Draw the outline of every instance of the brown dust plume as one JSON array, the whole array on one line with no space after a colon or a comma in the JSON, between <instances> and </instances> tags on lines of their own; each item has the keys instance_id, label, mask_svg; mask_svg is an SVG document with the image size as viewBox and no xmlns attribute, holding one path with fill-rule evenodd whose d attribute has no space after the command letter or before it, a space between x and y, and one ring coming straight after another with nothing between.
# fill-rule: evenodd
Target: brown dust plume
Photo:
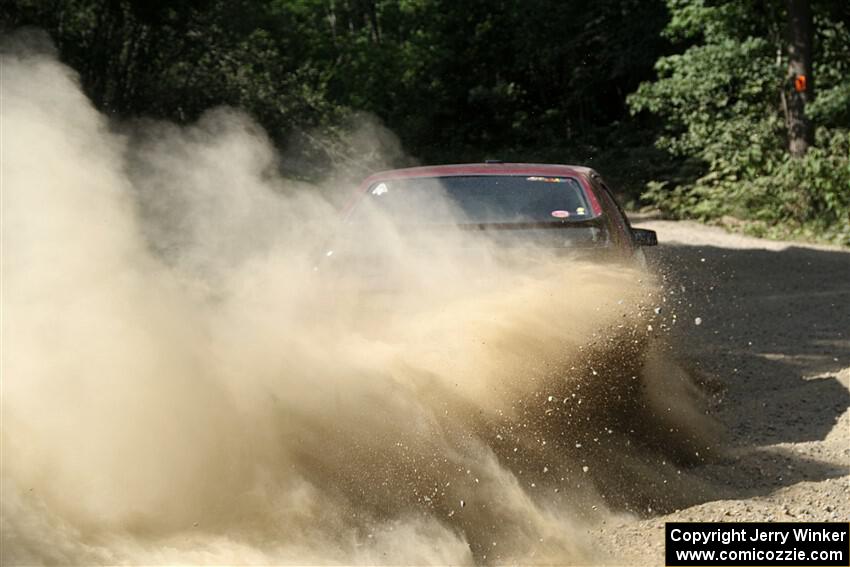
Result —
<instances>
[{"instance_id":1,"label":"brown dust plume","mask_svg":"<svg viewBox=\"0 0 850 567\"><path fill-rule=\"evenodd\" d=\"M239 111L218 108L187 128L161 123L114 125L97 112L82 93L76 75L50 56L7 47L2 62L2 536L3 564L199 564L384 564L563 563L590 561L597 555L581 528L613 513L644 513L681 499L690 490L668 453L702 447L708 427L687 404L688 378L652 349L648 328L659 289L652 276L635 268L530 253L504 255L495 244L458 233L413 242L389 225L372 244L394 260L391 297L363 292L354 278L316 265L340 219L321 188L286 183L278 172L279 159L260 128ZM672 402L671 387L684 390Z\"/></svg>"}]
</instances>

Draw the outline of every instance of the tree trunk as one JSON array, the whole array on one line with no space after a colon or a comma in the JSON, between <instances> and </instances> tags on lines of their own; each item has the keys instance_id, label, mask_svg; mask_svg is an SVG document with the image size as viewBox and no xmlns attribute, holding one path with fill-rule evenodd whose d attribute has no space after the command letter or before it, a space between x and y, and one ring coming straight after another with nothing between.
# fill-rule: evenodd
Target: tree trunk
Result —
<instances>
[{"instance_id":1,"label":"tree trunk","mask_svg":"<svg viewBox=\"0 0 850 567\"><path fill-rule=\"evenodd\" d=\"M371 30L372 41L377 44L381 44L381 34L376 4L374 0L369 0L366 4L366 11Z\"/></svg>"},{"instance_id":2,"label":"tree trunk","mask_svg":"<svg viewBox=\"0 0 850 567\"><path fill-rule=\"evenodd\" d=\"M813 99L812 57L812 16L810 0L787 0L789 22L787 51L789 60L787 79L783 95L788 135L788 147L790 155L797 157L804 155L813 141L813 127L805 112L805 105Z\"/></svg>"}]
</instances>

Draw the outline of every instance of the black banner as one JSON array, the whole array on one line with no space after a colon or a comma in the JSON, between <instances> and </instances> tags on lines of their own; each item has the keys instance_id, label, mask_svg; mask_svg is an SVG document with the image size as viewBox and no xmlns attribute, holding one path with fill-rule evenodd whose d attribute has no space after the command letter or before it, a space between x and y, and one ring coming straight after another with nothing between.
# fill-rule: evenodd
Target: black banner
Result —
<instances>
[{"instance_id":1,"label":"black banner","mask_svg":"<svg viewBox=\"0 0 850 567\"><path fill-rule=\"evenodd\" d=\"M810 566L815 567L850 566L850 523L804 522L770 522L712 523L668 522L665 531L666 566Z\"/></svg>"}]
</instances>

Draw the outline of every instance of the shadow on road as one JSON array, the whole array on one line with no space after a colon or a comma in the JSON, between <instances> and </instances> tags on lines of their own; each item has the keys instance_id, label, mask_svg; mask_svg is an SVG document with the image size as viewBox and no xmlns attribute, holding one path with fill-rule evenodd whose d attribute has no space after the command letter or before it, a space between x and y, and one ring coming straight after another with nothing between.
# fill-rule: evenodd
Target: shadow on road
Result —
<instances>
[{"instance_id":1,"label":"shadow on road","mask_svg":"<svg viewBox=\"0 0 850 567\"><path fill-rule=\"evenodd\" d=\"M662 309L670 325L670 338L677 351L721 389L714 412L727 429L728 449L719 460L691 471L709 486L690 494L682 501L669 502L671 507L683 507L717 499L733 499L764 495L802 481L819 481L849 474L848 458L817 459L818 451L800 450L795 444L823 441L833 431L840 416L850 407L850 393L838 374L850 365L850 253L794 247L778 251L664 244L652 252L650 259L666 277L666 294Z\"/></svg>"}]
</instances>

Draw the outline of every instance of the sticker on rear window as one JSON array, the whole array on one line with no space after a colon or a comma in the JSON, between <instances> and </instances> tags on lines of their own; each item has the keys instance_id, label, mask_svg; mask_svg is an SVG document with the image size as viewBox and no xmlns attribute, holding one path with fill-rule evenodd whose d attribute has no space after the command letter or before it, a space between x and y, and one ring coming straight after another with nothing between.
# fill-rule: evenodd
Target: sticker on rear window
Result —
<instances>
[{"instance_id":1,"label":"sticker on rear window","mask_svg":"<svg viewBox=\"0 0 850 567\"><path fill-rule=\"evenodd\" d=\"M586 211L584 207L578 207L576 210L576 214L579 215L585 215L586 213Z\"/></svg>"},{"instance_id":2,"label":"sticker on rear window","mask_svg":"<svg viewBox=\"0 0 850 567\"><path fill-rule=\"evenodd\" d=\"M550 213L552 217L559 218L566 218L570 216L569 212L565 210L555 210Z\"/></svg>"},{"instance_id":3,"label":"sticker on rear window","mask_svg":"<svg viewBox=\"0 0 850 567\"><path fill-rule=\"evenodd\" d=\"M379 196L384 194L388 192L389 189L385 183L381 183L375 187L372 191L371 193L374 195Z\"/></svg>"},{"instance_id":4,"label":"sticker on rear window","mask_svg":"<svg viewBox=\"0 0 850 567\"><path fill-rule=\"evenodd\" d=\"M554 177L549 177L533 176L525 178L528 181L533 181L551 183L566 183L568 180L568 178Z\"/></svg>"}]
</instances>

